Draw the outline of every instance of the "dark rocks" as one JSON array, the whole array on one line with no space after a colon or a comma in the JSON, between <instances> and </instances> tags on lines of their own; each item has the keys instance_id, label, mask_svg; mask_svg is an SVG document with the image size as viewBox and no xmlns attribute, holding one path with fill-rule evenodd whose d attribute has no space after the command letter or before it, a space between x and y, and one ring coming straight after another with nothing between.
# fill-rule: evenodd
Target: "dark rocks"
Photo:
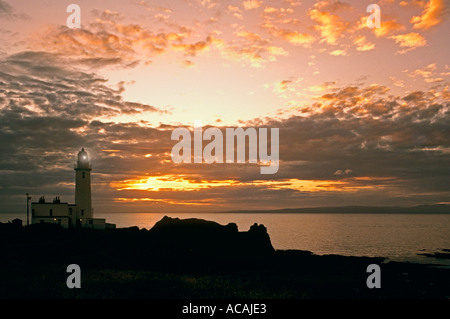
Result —
<instances>
[{"instance_id":1,"label":"dark rocks","mask_svg":"<svg viewBox=\"0 0 450 319\"><path fill-rule=\"evenodd\" d=\"M170 218L166 216L161 221L157 222L153 228L147 232L153 244L154 252L168 259L180 258L191 264L197 263L203 265L213 263L227 264L244 261L259 259L271 254L274 252L269 236L266 229L263 225L254 224L248 232L239 232L236 224L232 223L224 226L215 222L198 219L186 219Z\"/></svg>"},{"instance_id":2,"label":"dark rocks","mask_svg":"<svg viewBox=\"0 0 450 319\"><path fill-rule=\"evenodd\" d=\"M349 257L334 255L319 256L306 251L290 250L274 250L265 226L253 224L248 231L239 231L236 224L221 225L214 222L197 219L182 219L165 217L149 230L134 227L102 230L84 229L65 229L55 224L38 224L19 228L17 223L0 224L0 250L1 254L0 275L0 298L124 298L290 298L448 298L450 294L450 274L448 270L417 264L386 262L383 258L361 257ZM80 265L82 272L82 289L72 290L66 288L66 267L70 264ZM367 274L366 267L371 264L381 265L382 289L369 289L366 284Z\"/></svg>"}]
</instances>

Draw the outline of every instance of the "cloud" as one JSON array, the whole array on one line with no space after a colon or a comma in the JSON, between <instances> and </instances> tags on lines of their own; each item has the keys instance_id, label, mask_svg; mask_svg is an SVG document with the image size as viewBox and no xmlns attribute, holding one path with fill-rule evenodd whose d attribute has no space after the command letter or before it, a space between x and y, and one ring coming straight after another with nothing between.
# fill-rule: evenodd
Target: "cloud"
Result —
<instances>
[{"instance_id":1,"label":"cloud","mask_svg":"<svg viewBox=\"0 0 450 319\"><path fill-rule=\"evenodd\" d=\"M217 3L211 0L198 0L196 1L202 5L202 6L207 8L210 9L211 9L217 6Z\"/></svg>"},{"instance_id":2,"label":"cloud","mask_svg":"<svg viewBox=\"0 0 450 319\"><path fill-rule=\"evenodd\" d=\"M199 41L192 44L175 43L171 45L173 49L182 51L185 55L191 56L195 56L199 53L206 50L210 47L210 44L214 41L213 37L208 36L205 41Z\"/></svg>"},{"instance_id":3,"label":"cloud","mask_svg":"<svg viewBox=\"0 0 450 319\"><path fill-rule=\"evenodd\" d=\"M422 15L412 17L410 21L415 29L422 29L426 30L431 28L442 23L444 17L445 9L445 5L443 0L431 0L427 2Z\"/></svg>"},{"instance_id":4,"label":"cloud","mask_svg":"<svg viewBox=\"0 0 450 319\"><path fill-rule=\"evenodd\" d=\"M316 2L314 6L318 9L325 11L336 12L340 10L348 10L352 8L348 3L337 0L322 0L317 2Z\"/></svg>"},{"instance_id":5,"label":"cloud","mask_svg":"<svg viewBox=\"0 0 450 319\"><path fill-rule=\"evenodd\" d=\"M147 1L140 1L136 3L136 4L143 7L147 11L154 14L154 17L158 19L158 18L162 18L163 20L167 20L170 16L173 11L172 9L165 7L159 6L155 6Z\"/></svg>"},{"instance_id":6,"label":"cloud","mask_svg":"<svg viewBox=\"0 0 450 319\"><path fill-rule=\"evenodd\" d=\"M435 83L442 82L446 79L444 78L449 75L449 72L443 71L438 71L438 69L436 63L432 63L422 68L416 69L415 70L408 73L409 77L418 77L418 76L422 77L425 82L430 83Z\"/></svg>"},{"instance_id":7,"label":"cloud","mask_svg":"<svg viewBox=\"0 0 450 319\"><path fill-rule=\"evenodd\" d=\"M100 68L106 66L135 67L145 60L147 65L155 57L169 51L177 51L186 56L194 56L215 43L209 35L205 40L193 40L193 31L187 27L171 24L168 30L157 32L135 23L124 23L121 14L108 10L101 12L93 11L97 18L94 23L86 24L85 28L73 29L63 26L49 26L44 30L39 32L32 40L32 47L40 50L44 49L49 52L70 56L79 63Z\"/></svg>"},{"instance_id":8,"label":"cloud","mask_svg":"<svg viewBox=\"0 0 450 319\"><path fill-rule=\"evenodd\" d=\"M415 32L412 32L407 34L395 35L388 38L393 39L394 39L397 44L401 47L403 47L407 48L407 49L399 51L399 53L405 53L411 50L416 48L425 46L427 42L425 38L421 35Z\"/></svg>"},{"instance_id":9,"label":"cloud","mask_svg":"<svg viewBox=\"0 0 450 319\"><path fill-rule=\"evenodd\" d=\"M330 55L337 56L346 56L347 54L348 53L344 50L334 50L330 52Z\"/></svg>"},{"instance_id":10,"label":"cloud","mask_svg":"<svg viewBox=\"0 0 450 319\"><path fill-rule=\"evenodd\" d=\"M132 39L127 37L127 32L132 32L131 25L128 29L123 27L118 35L104 30L99 31L84 29L71 29L65 26L50 26L41 35L32 41L32 47L39 49L44 49L49 52L67 55L78 59L81 63L85 62L89 65L94 65L93 60L98 67L107 66L113 64L124 65L135 65L138 59L136 49L133 44ZM150 40L146 43L146 47L151 53L158 54L165 50L165 42L160 38L157 45L151 45ZM142 34L137 26L133 26L134 32Z\"/></svg>"},{"instance_id":11,"label":"cloud","mask_svg":"<svg viewBox=\"0 0 450 319\"><path fill-rule=\"evenodd\" d=\"M2 69L0 76L2 82L1 101L2 110L21 110L28 114L36 116L63 116L82 120L94 117L105 116L112 116L122 114L135 114L145 112L160 112L157 108L144 104L124 101L120 95L121 92L110 88L106 85L106 80L93 74L89 74L69 69L63 65L70 65L70 59L44 52L26 51L6 57L0 62Z\"/></svg>"},{"instance_id":12,"label":"cloud","mask_svg":"<svg viewBox=\"0 0 450 319\"><path fill-rule=\"evenodd\" d=\"M257 0L244 0L242 3L243 6L245 10L250 10L258 8L262 5L263 1Z\"/></svg>"},{"instance_id":13,"label":"cloud","mask_svg":"<svg viewBox=\"0 0 450 319\"><path fill-rule=\"evenodd\" d=\"M271 35L288 42L294 45L307 47L311 47L311 44L315 42L316 38L310 33L299 31L300 21L296 18L291 18L287 17L294 13L293 9L289 8L282 8L266 7L263 16L263 22L261 26L264 30L270 33Z\"/></svg>"},{"instance_id":14,"label":"cloud","mask_svg":"<svg viewBox=\"0 0 450 319\"><path fill-rule=\"evenodd\" d=\"M311 9L309 12L309 17L317 24L313 27L320 32L322 38L321 42L325 42L330 45L336 45L338 40L342 35L345 30L349 27L349 23L344 21L340 17L329 12L324 11L320 11L317 9Z\"/></svg>"},{"instance_id":15,"label":"cloud","mask_svg":"<svg viewBox=\"0 0 450 319\"><path fill-rule=\"evenodd\" d=\"M0 15L8 15L12 13L13 11L12 7L6 2L2 0L0 0Z\"/></svg>"},{"instance_id":16,"label":"cloud","mask_svg":"<svg viewBox=\"0 0 450 319\"><path fill-rule=\"evenodd\" d=\"M293 81L291 80L284 80L280 82L277 82L274 86L273 91L278 93L282 93L290 89L290 87L293 83Z\"/></svg>"},{"instance_id":17,"label":"cloud","mask_svg":"<svg viewBox=\"0 0 450 319\"><path fill-rule=\"evenodd\" d=\"M281 29L276 32L279 37L284 39L290 43L296 45L300 45L305 47L309 47L314 41L315 43L315 37L309 34L305 33L300 33L296 31L292 31Z\"/></svg>"},{"instance_id":18,"label":"cloud","mask_svg":"<svg viewBox=\"0 0 450 319\"><path fill-rule=\"evenodd\" d=\"M16 19L29 20L30 18L28 15L24 14L17 14L14 9L8 2L1 0L0 1L0 18L7 19Z\"/></svg>"},{"instance_id":19,"label":"cloud","mask_svg":"<svg viewBox=\"0 0 450 319\"><path fill-rule=\"evenodd\" d=\"M343 175L347 175L353 172L351 169L346 169L342 170L336 170L333 174L333 175L337 175L339 176Z\"/></svg>"},{"instance_id":20,"label":"cloud","mask_svg":"<svg viewBox=\"0 0 450 319\"><path fill-rule=\"evenodd\" d=\"M330 82L325 82L319 85L315 85L308 87L308 91L315 93L320 92L322 92L330 89L334 87L334 85L338 82L332 81Z\"/></svg>"},{"instance_id":21,"label":"cloud","mask_svg":"<svg viewBox=\"0 0 450 319\"><path fill-rule=\"evenodd\" d=\"M359 51L367 51L372 50L375 48L375 44L373 43L367 42L366 37L361 35L359 35L353 40L353 44L355 44L357 48L355 48Z\"/></svg>"},{"instance_id":22,"label":"cloud","mask_svg":"<svg viewBox=\"0 0 450 319\"><path fill-rule=\"evenodd\" d=\"M389 35L398 31L404 30L405 28L404 26L394 20L382 20L380 24L380 28L373 28L372 30L376 37L381 37Z\"/></svg>"},{"instance_id":23,"label":"cloud","mask_svg":"<svg viewBox=\"0 0 450 319\"><path fill-rule=\"evenodd\" d=\"M231 5L228 5L227 8L227 12L235 17L239 19L243 19L243 17L241 9L239 7Z\"/></svg>"},{"instance_id":24,"label":"cloud","mask_svg":"<svg viewBox=\"0 0 450 319\"><path fill-rule=\"evenodd\" d=\"M242 30L235 33L237 37L235 40L229 41L220 46L222 56L233 61L244 62L242 63L256 67L261 67L266 63L276 61L278 56L285 56L289 53L281 47L272 45L272 43L269 39L265 38L258 34L248 31Z\"/></svg>"}]
</instances>

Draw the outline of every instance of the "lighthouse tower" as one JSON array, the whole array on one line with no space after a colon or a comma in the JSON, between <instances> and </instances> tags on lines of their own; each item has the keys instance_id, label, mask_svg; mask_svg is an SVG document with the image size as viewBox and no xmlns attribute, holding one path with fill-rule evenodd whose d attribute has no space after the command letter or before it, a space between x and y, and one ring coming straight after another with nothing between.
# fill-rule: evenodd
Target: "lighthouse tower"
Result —
<instances>
[{"instance_id":1,"label":"lighthouse tower","mask_svg":"<svg viewBox=\"0 0 450 319\"><path fill-rule=\"evenodd\" d=\"M91 199L91 190L90 173L92 169L87 152L82 148L78 155L78 159L74 169L75 169L76 173L75 201L76 207L76 225L86 225L89 219L93 219L93 213Z\"/></svg>"}]
</instances>

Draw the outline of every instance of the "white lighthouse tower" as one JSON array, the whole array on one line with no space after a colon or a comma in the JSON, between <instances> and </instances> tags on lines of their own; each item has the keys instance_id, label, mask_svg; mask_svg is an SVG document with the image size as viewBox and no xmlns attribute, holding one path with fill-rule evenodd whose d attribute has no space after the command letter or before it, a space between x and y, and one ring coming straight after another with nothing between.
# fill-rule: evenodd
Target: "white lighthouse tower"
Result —
<instances>
[{"instance_id":1,"label":"white lighthouse tower","mask_svg":"<svg viewBox=\"0 0 450 319\"><path fill-rule=\"evenodd\" d=\"M92 169L87 152L82 148L78 155L78 159L74 169L75 169L76 173L75 201L76 209L76 224L82 226L86 225L93 217L92 203L91 198L91 186L90 173Z\"/></svg>"},{"instance_id":2,"label":"white lighthouse tower","mask_svg":"<svg viewBox=\"0 0 450 319\"><path fill-rule=\"evenodd\" d=\"M116 228L115 224L106 223L105 218L93 218L93 213L91 195L91 185L90 174L92 169L87 152L82 148L78 155L77 162L74 167L76 174L75 199L75 204L70 204L66 202L62 202L57 195L52 202L46 202L45 197L41 196L38 202L31 203L32 213L32 224L43 223L55 223L60 225L65 228L80 227L95 229L99 229ZM27 193L27 201L31 198Z\"/></svg>"}]
</instances>

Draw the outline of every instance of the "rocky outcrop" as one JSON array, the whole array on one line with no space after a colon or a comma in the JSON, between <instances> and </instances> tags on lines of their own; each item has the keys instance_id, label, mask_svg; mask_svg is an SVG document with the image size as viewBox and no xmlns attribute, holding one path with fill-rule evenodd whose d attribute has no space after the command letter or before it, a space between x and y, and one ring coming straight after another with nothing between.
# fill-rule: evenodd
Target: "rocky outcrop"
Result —
<instances>
[{"instance_id":1,"label":"rocky outcrop","mask_svg":"<svg viewBox=\"0 0 450 319\"><path fill-rule=\"evenodd\" d=\"M166 216L160 221L155 224L153 228L149 230L149 236L153 245L155 252L163 256L172 258L176 256L183 259L189 259L189 263L196 259L201 259L216 260L222 262L237 260L257 260L273 253L274 249L271 243L266 227L255 224L247 231L239 232L236 224L221 225L215 222L198 219L187 219L171 218Z\"/></svg>"},{"instance_id":2,"label":"rocky outcrop","mask_svg":"<svg viewBox=\"0 0 450 319\"><path fill-rule=\"evenodd\" d=\"M3 230L0 234L0 239L9 240L22 243L33 243L34 247L42 247L36 250L30 246L30 250L17 251L16 257L23 253L32 259L40 259L46 261L54 261L69 262L74 259L87 264L100 266L107 265L111 267L135 267L153 269L201 269L215 267L241 267L247 265L258 265L261 260L273 255L274 251L266 228L262 225L255 224L247 231L239 231L236 224L221 225L215 222L199 219L186 219L172 218L165 216L149 230L134 227L102 230L84 229L64 229L56 224L34 224L23 228L11 223L2 225Z\"/></svg>"}]
</instances>

